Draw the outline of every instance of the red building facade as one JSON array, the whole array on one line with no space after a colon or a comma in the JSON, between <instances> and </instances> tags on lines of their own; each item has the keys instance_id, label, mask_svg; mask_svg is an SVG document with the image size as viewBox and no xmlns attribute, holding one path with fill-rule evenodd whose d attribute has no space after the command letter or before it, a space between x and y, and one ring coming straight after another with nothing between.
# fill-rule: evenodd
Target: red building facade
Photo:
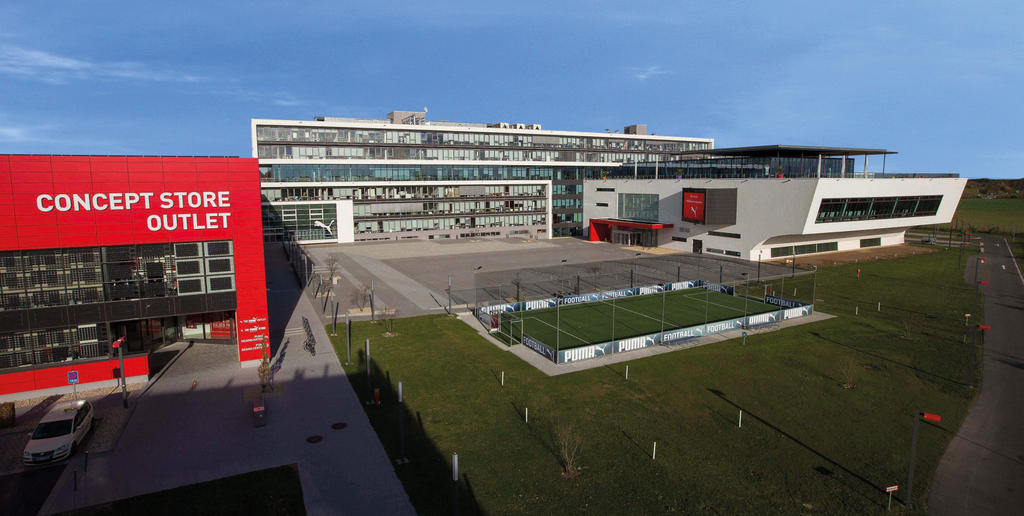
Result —
<instances>
[{"instance_id":1,"label":"red building facade","mask_svg":"<svg viewBox=\"0 0 1024 516\"><path fill-rule=\"evenodd\" d=\"M125 374L138 380L148 375L147 354L176 340L206 340L236 345L240 363L259 360L262 339L269 339L258 166L256 159L232 158L75 156L0 155L0 396L67 387L67 371L78 371L81 384L112 381L121 374L109 342L121 336L127 336Z\"/></svg>"}]
</instances>

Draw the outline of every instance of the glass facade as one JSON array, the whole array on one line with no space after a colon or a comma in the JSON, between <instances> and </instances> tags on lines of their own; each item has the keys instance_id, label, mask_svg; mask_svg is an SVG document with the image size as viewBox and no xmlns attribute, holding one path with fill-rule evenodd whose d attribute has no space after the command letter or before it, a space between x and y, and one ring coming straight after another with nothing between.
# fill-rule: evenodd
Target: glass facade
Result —
<instances>
[{"instance_id":1,"label":"glass facade","mask_svg":"<svg viewBox=\"0 0 1024 516\"><path fill-rule=\"evenodd\" d=\"M642 163L636 166L628 165L597 171L588 171L587 179L600 179L603 172L604 177L626 179L635 177L639 179L706 178L807 178L818 177L818 157L805 158L779 157L731 157L700 159L654 163ZM838 178L843 176L842 158L822 158L821 163L821 178ZM853 177L854 158L847 158L845 177Z\"/></svg>"},{"instance_id":2,"label":"glass facade","mask_svg":"<svg viewBox=\"0 0 1024 516\"><path fill-rule=\"evenodd\" d=\"M658 222L659 210L659 194L640 194L618 193L618 218L622 220L626 220L646 222Z\"/></svg>"},{"instance_id":3,"label":"glass facade","mask_svg":"<svg viewBox=\"0 0 1024 516\"><path fill-rule=\"evenodd\" d=\"M301 160L295 163L261 165L264 200L273 204L288 200L353 199L356 203L355 233L362 236L379 230L383 233L449 228L457 230L468 224L547 225L547 219L537 221L537 211L551 210L552 236L583 236L582 183L585 177L601 175L599 164L666 160L671 154L711 148L711 142L670 140L631 135L565 135L531 130L515 131L487 131L484 124L461 124L437 123L433 125L412 125L407 128L344 127L313 127L278 125L256 125L257 157L263 160ZM430 202L396 208L368 208L359 206L361 199L373 199L373 193L350 187L319 186L310 188L279 187L274 183L319 183L377 181L485 181L512 182L532 180L552 180L551 206L515 192L487 191L473 199L471 205ZM288 227L278 212L264 208L265 235L272 240ZM298 222L300 208L296 208L296 237L303 241L303 233L313 237L323 231ZM403 200L446 200L451 194L423 191ZM356 159L381 160L371 164L316 163L322 159ZM435 160L475 161L467 165L431 164ZM386 160L422 160L423 164L392 164ZM502 165L503 161L537 162L537 165ZM560 162L594 163L594 166L559 166ZM394 220L396 224L383 224L384 220L366 220L366 216ZM354 126L386 121L352 120ZM507 195L523 197L508 203Z\"/></svg>"},{"instance_id":4,"label":"glass facade","mask_svg":"<svg viewBox=\"0 0 1024 516\"><path fill-rule=\"evenodd\" d=\"M837 251L838 249L838 242L824 242L826 243L805 244L803 245L777 247L771 248L771 257L776 258L797 255Z\"/></svg>"},{"instance_id":5,"label":"glass facade","mask_svg":"<svg viewBox=\"0 0 1024 516\"><path fill-rule=\"evenodd\" d=\"M850 221L884 219L927 216L932 216L936 214L942 199L941 195L924 196L879 197L871 198L838 198L822 199L815 223Z\"/></svg>"},{"instance_id":6,"label":"glass facade","mask_svg":"<svg viewBox=\"0 0 1024 516\"><path fill-rule=\"evenodd\" d=\"M79 248L14 251L0 252L0 311L159 297L234 290L234 271L232 245L230 241L154 244Z\"/></svg>"},{"instance_id":7,"label":"glass facade","mask_svg":"<svg viewBox=\"0 0 1024 516\"><path fill-rule=\"evenodd\" d=\"M68 306L161 298L185 295L212 293L234 293L236 286L232 242L228 241L195 242L13 251L0 251L0 311L39 309L47 313L27 318L34 325L49 318L60 324L23 331L0 327L0 368L4 368L107 356L110 342L106 323L68 325L63 316L53 317L52 310ZM129 351L139 351L158 340L173 339L184 317L159 317L144 320L111 323L112 335L129 334Z\"/></svg>"}]
</instances>

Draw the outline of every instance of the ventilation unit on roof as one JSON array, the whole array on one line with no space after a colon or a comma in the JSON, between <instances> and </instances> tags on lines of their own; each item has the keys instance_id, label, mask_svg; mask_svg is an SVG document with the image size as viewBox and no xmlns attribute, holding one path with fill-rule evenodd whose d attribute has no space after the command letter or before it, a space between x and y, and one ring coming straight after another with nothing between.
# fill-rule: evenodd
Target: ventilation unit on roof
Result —
<instances>
[{"instance_id":1,"label":"ventilation unit on roof","mask_svg":"<svg viewBox=\"0 0 1024 516\"><path fill-rule=\"evenodd\" d=\"M527 129L534 130L542 130L542 126L539 124L529 124L527 127Z\"/></svg>"},{"instance_id":2,"label":"ventilation unit on roof","mask_svg":"<svg viewBox=\"0 0 1024 516\"><path fill-rule=\"evenodd\" d=\"M515 129L526 129L526 124L520 123L516 123L515 125Z\"/></svg>"}]
</instances>

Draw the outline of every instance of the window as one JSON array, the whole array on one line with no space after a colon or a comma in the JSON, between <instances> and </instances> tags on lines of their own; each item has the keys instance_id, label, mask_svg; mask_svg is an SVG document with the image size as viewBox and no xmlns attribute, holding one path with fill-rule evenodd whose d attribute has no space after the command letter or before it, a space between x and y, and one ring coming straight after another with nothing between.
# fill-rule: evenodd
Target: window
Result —
<instances>
[{"instance_id":1,"label":"window","mask_svg":"<svg viewBox=\"0 0 1024 516\"><path fill-rule=\"evenodd\" d=\"M648 222L658 222L659 194L636 194L618 193L618 218L625 220L632 220Z\"/></svg>"},{"instance_id":2,"label":"window","mask_svg":"<svg viewBox=\"0 0 1024 516\"><path fill-rule=\"evenodd\" d=\"M880 246L881 244L881 238L870 238L868 239L860 239L860 247L862 248Z\"/></svg>"},{"instance_id":3,"label":"window","mask_svg":"<svg viewBox=\"0 0 1024 516\"><path fill-rule=\"evenodd\" d=\"M816 217L815 223L872 220L911 217L934 216L937 212L942 200L942 195L914 196L892 197L823 199L819 206L819 211Z\"/></svg>"},{"instance_id":4,"label":"window","mask_svg":"<svg viewBox=\"0 0 1024 516\"><path fill-rule=\"evenodd\" d=\"M741 235L740 234L724 232L713 231L709 231L707 235L716 236L730 238L740 239Z\"/></svg>"},{"instance_id":5,"label":"window","mask_svg":"<svg viewBox=\"0 0 1024 516\"><path fill-rule=\"evenodd\" d=\"M685 242L687 241L687 237L685 237L673 236L672 239L674 241Z\"/></svg>"},{"instance_id":6,"label":"window","mask_svg":"<svg viewBox=\"0 0 1024 516\"><path fill-rule=\"evenodd\" d=\"M596 206L601 207L607 207L609 206L608 203L605 203L600 202L596 203Z\"/></svg>"},{"instance_id":7,"label":"window","mask_svg":"<svg viewBox=\"0 0 1024 516\"><path fill-rule=\"evenodd\" d=\"M613 188L597 188L596 191L601 192L615 192L615 189Z\"/></svg>"}]
</instances>

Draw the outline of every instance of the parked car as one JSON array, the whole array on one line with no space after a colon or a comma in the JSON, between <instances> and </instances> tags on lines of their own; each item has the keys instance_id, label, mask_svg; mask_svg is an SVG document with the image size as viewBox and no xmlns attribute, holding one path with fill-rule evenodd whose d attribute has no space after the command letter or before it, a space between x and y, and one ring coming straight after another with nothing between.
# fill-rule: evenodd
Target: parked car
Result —
<instances>
[{"instance_id":1,"label":"parked car","mask_svg":"<svg viewBox=\"0 0 1024 516\"><path fill-rule=\"evenodd\" d=\"M90 402L83 400L59 403L55 406L43 417L30 434L30 439L24 448L23 459L24 464L42 464L62 460L70 456L80 444L91 428L93 421L93 408Z\"/></svg>"}]
</instances>

